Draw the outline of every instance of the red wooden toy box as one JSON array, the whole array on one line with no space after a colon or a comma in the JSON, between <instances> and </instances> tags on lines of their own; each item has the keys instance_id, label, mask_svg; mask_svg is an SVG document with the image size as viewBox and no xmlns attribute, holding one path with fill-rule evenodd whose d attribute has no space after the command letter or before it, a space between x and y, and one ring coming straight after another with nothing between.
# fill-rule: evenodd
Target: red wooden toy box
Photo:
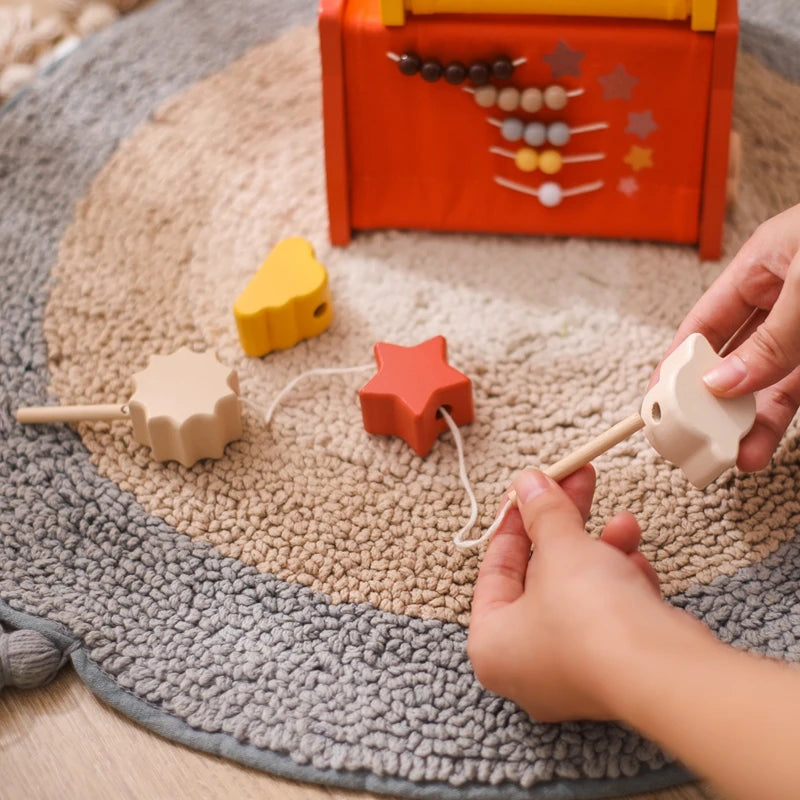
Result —
<instances>
[{"instance_id":1,"label":"red wooden toy box","mask_svg":"<svg viewBox=\"0 0 800 800\"><path fill-rule=\"evenodd\" d=\"M712 0L715 15L710 30L693 30L692 19L678 20L528 13L472 13L406 14L402 24L383 24L380 0L321 0L319 16L330 237L334 244L346 245L354 231L385 228L609 237L697 244L702 258L719 258L725 208L732 98L738 27L737 0ZM547 108L548 88L555 107Z\"/></svg>"}]
</instances>

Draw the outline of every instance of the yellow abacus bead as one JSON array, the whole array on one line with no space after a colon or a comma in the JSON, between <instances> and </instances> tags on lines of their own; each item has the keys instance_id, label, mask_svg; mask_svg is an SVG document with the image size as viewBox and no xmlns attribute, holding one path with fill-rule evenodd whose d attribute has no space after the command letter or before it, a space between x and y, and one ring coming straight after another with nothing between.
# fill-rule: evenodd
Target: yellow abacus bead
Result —
<instances>
[{"instance_id":1,"label":"yellow abacus bead","mask_svg":"<svg viewBox=\"0 0 800 800\"><path fill-rule=\"evenodd\" d=\"M529 148L520 148L517 152L515 158L515 164L522 172L534 172L539 164L539 157L535 149Z\"/></svg>"},{"instance_id":2,"label":"yellow abacus bead","mask_svg":"<svg viewBox=\"0 0 800 800\"><path fill-rule=\"evenodd\" d=\"M555 150L549 149L542 152L539 157L539 168L544 173L550 175L558 173L562 167L562 158L559 152Z\"/></svg>"}]
</instances>

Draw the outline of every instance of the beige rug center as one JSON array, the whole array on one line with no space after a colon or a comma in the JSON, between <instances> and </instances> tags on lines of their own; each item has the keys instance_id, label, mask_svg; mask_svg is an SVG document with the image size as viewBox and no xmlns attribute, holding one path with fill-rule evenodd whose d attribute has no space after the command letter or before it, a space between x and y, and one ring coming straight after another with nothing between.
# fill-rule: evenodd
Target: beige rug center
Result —
<instances>
[{"instance_id":1,"label":"beige rug center","mask_svg":"<svg viewBox=\"0 0 800 800\"><path fill-rule=\"evenodd\" d=\"M46 322L54 394L64 402L116 402L131 393L130 377L152 354L169 352L183 344L211 350L239 371L243 397L264 407L284 385L307 368L369 364L376 340L411 345L439 333L447 337L450 363L473 378L477 421L463 428L468 469L481 508L480 530L491 524L499 495L514 472L529 463L548 464L635 409L654 366L683 314L718 270L718 265L700 265L691 248L631 243L387 232L359 236L346 250L327 244L317 41L314 29L297 29L175 98L123 143L93 184L62 242ZM189 536L206 540L228 556L330 595L334 602L368 602L388 611L466 623L480 555L455 550L450 539L466 520L469 506L458 478L456 448L448 432L422 460L400 439L369 436L362 426L356 391L370 376L310 377L285 399L269 428L247 408L244 435L220 460L201 462L191 469L154 462L123 423L81 425L80 432L98 470L135 496L147 510ZM616 511L631 509L644 525L644 552L655 564L668 595L762 558L794 533L799 521L796 447L783 448L768 471L751 477L729 473L703 493L695 490L638 436L596 461L599 477L591 531ZM248 360L239 347L231 310L234 300L271 248L284 236L308 237L329 272L336 320L326 334L286 351ZM727 233L730 252L764 215L784 202L780 172L800 173L772 141L754 142L770 103L785 115L800 107L797 91L746 58L740 71L740 121L748 156L740 207Z\"/></svg>"}]
</instances>

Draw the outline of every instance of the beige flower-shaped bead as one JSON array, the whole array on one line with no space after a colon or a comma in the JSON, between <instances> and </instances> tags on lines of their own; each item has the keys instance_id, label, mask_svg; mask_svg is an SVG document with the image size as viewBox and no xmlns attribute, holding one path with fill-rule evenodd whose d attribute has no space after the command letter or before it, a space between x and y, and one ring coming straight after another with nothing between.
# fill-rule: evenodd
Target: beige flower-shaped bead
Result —
<instances>
[{"instance_id":1,"label":"beige flower-shaped bead","mask_svg":"<svg viewBox=\"0 0 800 800\"><path fill-rule=\"evenodd\" d=\"M740 441L753 427L756 411L755 398L752 394L736 398L719 398L708 390L702 380L703 375L722 361L705 338L697 333L689 336L662 363L658 382L644 395L641 414L647 439L662 457L681 468L689 481L701 489L737 462Z\"/></svg>"},{"instance_id":2,"label":"beige flower-shaped bead","mask_svg":"<svg viewBox=\"0 0 800 800\"><path fill-rule=\"evenodd\" d=\"M211 352L198 353L183 347L168 356L151 356L148 367L132 376L134 391L128 404L134 440L151 448L153 458L159 461L175 460L188 467L203 458L220 458L227 444L241 437L242 429L237 371L220 363Z\"/></svg>"}]
</instances>

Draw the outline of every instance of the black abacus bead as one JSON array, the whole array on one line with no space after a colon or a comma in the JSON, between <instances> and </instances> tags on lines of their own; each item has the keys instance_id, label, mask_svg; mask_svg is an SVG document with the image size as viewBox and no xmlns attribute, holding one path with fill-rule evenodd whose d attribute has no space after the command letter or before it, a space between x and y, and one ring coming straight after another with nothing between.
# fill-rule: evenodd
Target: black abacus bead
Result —
<instances>
[{"instance_id":1,"label":"black abacus bead","mask_svg":"<svg viewBox=\"0 0 800 800\"><path fill-rule=\"evenodd\" d=\"M398 61L398 67L401 73L408 76L411 76L415 74L420 70L421 64L421 59L415 54L410 52L402 54Z\"/></svg>"},{"instance_id":2,"label":"black abacus bead","mask_svg":"<svg viewBox=\"0 0 800 800\"><path fill-rule=\"evenodd\" d=\"M510 58L502 56L496 59L492 64L492 73L495 78L501 80L508 80L513 74L514 70L514 66Z\"/></svg>"},{"instance_id":3,"label":"black abacus bead","mask_svg":"<svg viewBox=\"0 0 800 800\"><path fill-rule=\"evenodd\" d=\"M428 59L422 63L422 66L420 72L422 78L429 82L435 82L442 76L443 68L440 62L435 59Z\"/></svg>"},{"instance_id":4,"label":"black abacus bead","mask_svg":"<svg viewBox=\"0 0 800 800\"><path fill-rule=\"evenodd\" d=\"M466 79L467 73L467 69L464 64L458 61L455 61L448 64L445 69L444 74L445 80L452 85L457 85L461 83Z\"/></svg>"},{"instance_id":5,"label":"black abacus bead","mask_svg":"<svg viewBox=\"0 0 800 800\"><path fill-rule=\"evenodd\" d=\"M470 80L477 86L481 86L488 83L491 72L490 66L485 61L476 61L471 64L468 72Z\"/></svg>"}]
</instances>

